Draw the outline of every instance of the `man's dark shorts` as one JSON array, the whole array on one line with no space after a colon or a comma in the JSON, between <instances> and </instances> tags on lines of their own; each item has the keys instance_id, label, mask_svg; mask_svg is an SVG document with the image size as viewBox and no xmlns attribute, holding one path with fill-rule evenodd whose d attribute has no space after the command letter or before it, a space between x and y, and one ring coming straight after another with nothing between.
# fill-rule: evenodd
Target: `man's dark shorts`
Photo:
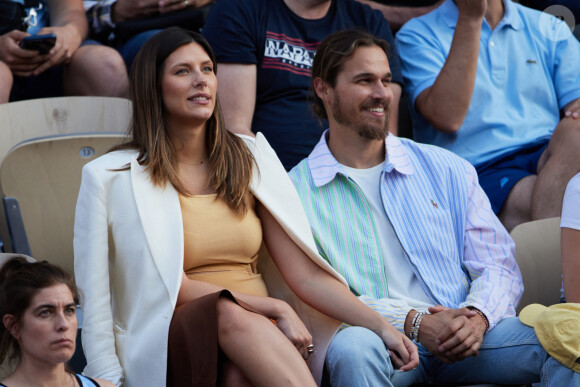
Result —
<instances>
[{"instance_id":1,"label":"man's dark shorts","mask_svg":"<svg viewBox=\"0 0 580 387\"><path fill-rule=\"evenodd\" d=\"M537 174L537 165L540 157L548 145L550 139L547 138L509 155L503 155L482 164L476 167L479 178L479 183L489 198L493 210L497 215L502 208L505 201L509 193L515 184L524 177Z\"/></svg>"},{"instance_id":2,"label":"man's dark shorts","mask_svg":"<svg viewBox=\"0 0 580 387\"><path fill-rule=\"evenodd\" d=\"M30 99L43 98L60 97L64 95L64 68L61 64L50 68L37 76L25 77L14 77L14 81L9 100L11 102ZM89 39L81 43L81 47L87 45L100 45L100 42Z\"/></svg>"},{"instance_id":3,"label":"man's dark shorts","mask_svg":"<svg viewBox=\"0 0 580 387\"><path fill-rule=\"evenodd\" d=\"M63 66L55 66L36 76L26 77L14 77L14 81L10 96L10 102L31 99L42 98L59 97L63 95Z\"/></svg>"}]
</instances>

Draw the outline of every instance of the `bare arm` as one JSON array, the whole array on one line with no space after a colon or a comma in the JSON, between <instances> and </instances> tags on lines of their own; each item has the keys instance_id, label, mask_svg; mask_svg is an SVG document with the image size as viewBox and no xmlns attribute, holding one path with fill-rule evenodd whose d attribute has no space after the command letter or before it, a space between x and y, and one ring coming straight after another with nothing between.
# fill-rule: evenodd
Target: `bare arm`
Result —
<instances>
[{"instance_id":1,"label":"bare arm","mask_svg":"<svg viewBox=\"0 0 580 387\"><path fill-rule=\"evenodd\" d=\"M370 0L356 0L368 5L374 9L381 11L391 27L395 30L399 29L403 24L412 18L425 14L438 7L444 0L440 0L431 6L419 7L391 6L383 4Z\"/></svg>"},{"instance_id":2,"label":"bare arm","mask_svg":"<svg viewBox=\"0 0 580 387\"><path fill-rule=\"evenodd\" d=\"M256 99L256 93L257 71L256 65L250 64L236 64L220 63L217 75L218 79L218 93L223 114L226 128L233 133L249 135L254 136L251 130L252 120L254 112Z\"/></svg>"},{"instance_id":3,"label":"bare arm","mask_svg":"<svg viewBox=\"0 0 580 387\"><path fill-rule=\"evenodd\" d=\"M389 132L395 135L399 134L398 133L398 113L400 101L402 93L402 88L399 84L395 83L391 83L390 87L393 95L393 99L391 103L389 114Z\"/></svg>"},{"instance_id":4,"label":"bare arm","mask_svg":"<svg viewBox=\"0 0 580 387\"><path fill-rule=\"evenodd\" d=\"M69 0L65 1L55 0L49 0L50 16L50 23L51 27L69 27L73 28L80 38L81 40L85 39L88 33L88 23L85 14L82 1L80 0Z\"/></svg>"},{"instance_id":5,"label":"bare arm","mask_svg":"<svg viewBox=\"0 0 580 387\"><path fill-rule=\"evenodd\" d=\"M567 302L580 302L580 230L563 227L561 231L562 267L565 297Z\"/></svg>"},{"instance_id":6,"label":"bare arm","mask_svg":"<svg viewBox=\"0 0 580 387\"><path fill-rule=\"evenodd\" d=\"M365 327L378 334L392 352L391 356L395 365L403 370L409 370L415 368L418 364L418 356L416 346L377 313L363 304L351 293L349 289L332 276L317 265L294 243L267 209L259 205L258 214L262 222L265 243L273 259L286 281L294 292L304 301L317 310L334 318L352 325Z\"/></svg>"},{"instance_id":7,"label":"bare arm","mask_svg":"<svg viewBox=\"0 0 580 387\"><path fill-rule=\"evenodd\" d=\"M486 0L469 1L465 0L458 0L459 16L448 57L444 65L432 86L426 89L418 95L415 101L415 108L422 115L438 130L449 133L457 132L462 124L468 112L474 88L477 69L479 46L482 23L486 6Z\"/></svg>"}]
</instances>

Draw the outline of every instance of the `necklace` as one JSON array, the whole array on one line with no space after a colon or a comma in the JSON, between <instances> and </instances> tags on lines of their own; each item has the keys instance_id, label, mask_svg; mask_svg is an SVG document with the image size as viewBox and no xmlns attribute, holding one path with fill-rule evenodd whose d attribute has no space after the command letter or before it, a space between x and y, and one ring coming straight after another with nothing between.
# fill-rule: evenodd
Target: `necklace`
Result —
<instances>
[{"instance_id":1,"label":"necklace","mask_svg":"<svg viewBox=\"0 0 580 387\"><path fill-rule=\"evenodd\" d=\"M187 165L202 165L204 164L206 160L203 160L199 162L195 163L183 162L185 161L178 160L179 163Z\"/></svg>"}]
</instances>

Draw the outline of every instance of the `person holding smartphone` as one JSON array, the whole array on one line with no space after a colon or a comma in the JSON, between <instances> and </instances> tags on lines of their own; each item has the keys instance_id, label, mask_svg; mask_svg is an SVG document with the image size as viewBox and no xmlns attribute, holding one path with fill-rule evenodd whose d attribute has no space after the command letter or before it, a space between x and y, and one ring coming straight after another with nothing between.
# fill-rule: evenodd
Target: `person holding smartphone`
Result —
<instances>
[{"instance_id":1,"label":"person holding smartphone","mask_svg":"<svg viewBox=\"0 0 580 387\"><path fill-rule=\"evenodd\" d=\"M0 103L35 98L69 95L128 96L128 83L127 73L122 58L115 50L91 41L84 41L89 31L81 0L40 0L33 8L27 9L29 25L27 31L13 30L0 35ZM26 45L20 45L23 40L32 35L53 34L56 39L53 47L45 54L36 49L26 49Z\"/></svg>"}]
</instances>

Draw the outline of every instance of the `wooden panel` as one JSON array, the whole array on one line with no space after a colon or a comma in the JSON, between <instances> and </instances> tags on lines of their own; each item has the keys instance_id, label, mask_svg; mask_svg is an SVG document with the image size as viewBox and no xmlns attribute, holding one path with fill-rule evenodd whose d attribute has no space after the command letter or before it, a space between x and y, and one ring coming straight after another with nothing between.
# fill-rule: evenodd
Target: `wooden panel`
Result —
<instances>
[{"instance_id":1,"label":"wooden panel","mask_svg":"<svg viewBox=\"0 0 580 387\"><path fill-rule=\"evenodd\" d=\"M56 98L39 99L0 104L0 162L10 149L17 144L28 139L52 135L93 132L113 132L126 133L131 115L131 103L128 99L107 97L62 97Z\"/></svg>"}]
</instances>

